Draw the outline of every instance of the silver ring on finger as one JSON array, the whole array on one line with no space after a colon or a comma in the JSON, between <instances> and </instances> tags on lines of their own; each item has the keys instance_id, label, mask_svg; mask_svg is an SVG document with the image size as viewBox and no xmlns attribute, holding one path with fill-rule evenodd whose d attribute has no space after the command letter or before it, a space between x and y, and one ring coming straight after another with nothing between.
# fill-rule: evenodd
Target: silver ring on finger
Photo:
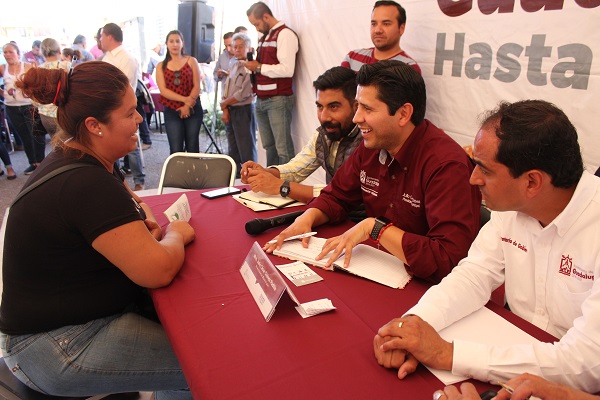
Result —
<instances>
[{"instance_id":1,"label":"silver ring on finger","mask_svg":"<svg viewBox=\"0 0 600 400\"><path fill-rule=\"evenodd\" d=\"M433 394L433 400L438 400L443 396L445 396L445 393L441 390L436 390Z\"/></svg>"}]
</instances>

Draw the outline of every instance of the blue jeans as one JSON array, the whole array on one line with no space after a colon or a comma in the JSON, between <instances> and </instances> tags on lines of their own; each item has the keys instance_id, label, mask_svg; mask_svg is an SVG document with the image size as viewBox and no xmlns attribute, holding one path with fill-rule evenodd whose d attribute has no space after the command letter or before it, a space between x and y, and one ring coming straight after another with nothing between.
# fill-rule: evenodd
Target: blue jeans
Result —
<instances>
[{"instance_id":1,"label":"blue jeans","mask_svg":"<svg viewBox=\"0 0 600 400\"><path fill-rule=\"evenodd\" d=\"M10 157L8 151L5 146L3 142L0 142L0 158L6 167L12 167L12 165Z\"/></svg>"},{"instance_id":2,"label":"blue jeans","mask_svg":"<svg viewBox=\"0 0 600 400\"><path fill-rule=\"evenodd\" d=\"M286 164L295 154L293 143L291 136L291 127L292 111L294 104L294 95L288 96L276 96L265 99L258 98L256 104L256 118L263 147L266 151L267 166Z\"/></svg>"},{"instance_id":3,"label":"blue jeans","mask_svg":"<svg viewBox=\"0 0 600 400\"><path fill-rule=\"evenodd\" d=\"M241 164L247 161L257 161L256 136L256 128L254 116L254 104L249 104L240 106L232 106L229 108L230 112L230 122L226 124L226 133L228 144L229 154L236 163L236 175L239 179L239 175L241 168Z\"/></svg>"},{"instance_id":4,"label":"blue jeans","mask_svg":"<svg viewBox=\"0 0 600 400\"><path fill-rule=\"evenodd\" d=\"M187 118L181 119L177 111L165 106L164 111L165 127L170 149L170 154L186 151L196 153L200 153L199 142L199 134L203 119L203 110L198 100L194 108L194 114Z\"/></svg>"},{"instance_id":5,"label":"blue jeans","mask_svg":"<svg viewBox=\"0 0 600 400\"><path fill-rule=\"evenodd\" d=\"M6 364L18 379L34 390L56 396L75 396L80 397L100 394L143 391L155 391L155 400L168 399L192 399L186 381L163 328L160 324L133 312L125 313L91 321L83 325L67 326L45 333L15 336L0 334L0 343Z\"/></svg>"},{"instance_id":6,"label":"blue jeans","mask_svg":"<svg viewBox=\"0 0 600 400\"><path fill-rule=\"evenodd\" d=\"M136 149L129 153L127 157L128 157L129 167L132 173L134 184L138 184L143 186L145 182L145 175L143 169L142 161L139 146Z\"/></svg>"},{"instance_id":7,"label":"blue jeans","mask_svg":"<svg viewBox=\"0 0 600 400\"><path fill-rule=\"evenodd\" d=\"M149 127L146 118L146 114L144 110L143 104L138 96L138 103L136 109L137 112L143 117L143 121L139 125L139 133L142 143L147 144L152 144Z\"/></svg>"}]
</instances>

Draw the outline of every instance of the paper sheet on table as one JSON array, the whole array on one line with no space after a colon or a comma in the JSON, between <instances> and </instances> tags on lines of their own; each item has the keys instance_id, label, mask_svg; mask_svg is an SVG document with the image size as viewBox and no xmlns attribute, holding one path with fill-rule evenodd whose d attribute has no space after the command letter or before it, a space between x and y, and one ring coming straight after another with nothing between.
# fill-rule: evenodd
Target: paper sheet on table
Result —
<instances>
[{"instance_id":1,"label":"paper sheet on table","mask_svg":"<svg viewBox=\"0 0 600 400\"><path fill-rule=\"evenodd\" d=\"M241 194L231 196L241 204L257 212L271 210L276 210L280 208L269 204L264 204L257 201L253 201L246 199L240 198ZM287 208L301 206L306 205L306 203L296 201L296 202L287 205L281 208ZM265 196L269 196L271 195L266 195L262 194Z\"/></svg>"},{"instance_id":2,"label":"paper sheet on table","mask_svg":"<svg viewBox=\"0 0 600 400\"><path fill-rule=\"evenodd\" d=\"M336 308L328 298L316 300L301 304L295 308L303 318L307 318L313 316L329 311L336 309Z\"/></svg>"},{"instance_id":3,"label":"paper sheet on table","mask_svg":"<svg viewBox=\"0 0 600 400\"><path fill-rule=\"evenodd\" d=\"M300 261L297 261L292 263L281 265L276 265L276 268L280 271L293 283L297 286L302 286L323 280L323 278L321 277L308 267L307 265Z\"/></svg>"},{"instance_id":4,"label":"paper sheet on table","mask_svg":"<svg viewBox=\"0 0 600 400\"><path fill-rule=\"evenodd\" d=\"M182 194L168 209L164 211L164 214L170 222L177 220L183 220L189 222L191 215L191 211L188 199L186 194Z\"/></svg>"},{"instance_id":5,"label":"paper sheet on table","mask_svg":"<svg viewBox=\"0 0 600 400\"><path fill-rule=\"evenodd\" d=\"M300 315L304 318L312 317L313 316L336 309L333 305L330 299L325 298L312 301L305 303L300 303L298 299L293 292L287 283L283 281L289 296L295 302L297 306L295 308Z\"/></svg>"},{"instance_id":6,"label":"paper sheet on table","mask_svg":"<svg viewBox=\"0 0 600 400\"><path fill-rule=\"evenodd\" d=\"M457 339L492 345L498 345L527 344L534 343L539 341L492 311L485 307L447 327L439 332L442 338L448 341L452 341ZM452 384L469 379L468 377L461 376L453 374L449 371L438 370L427 367L433 374L446 385Z\"/></svg>"}]
</instances>

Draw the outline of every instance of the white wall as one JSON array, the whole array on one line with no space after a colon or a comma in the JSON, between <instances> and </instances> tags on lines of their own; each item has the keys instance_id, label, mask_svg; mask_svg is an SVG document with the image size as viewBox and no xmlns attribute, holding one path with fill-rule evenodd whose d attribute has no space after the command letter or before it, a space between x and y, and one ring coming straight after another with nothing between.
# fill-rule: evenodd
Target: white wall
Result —
<instances>
[{"instance_id":1,"label":"white wall","mask_svg":"<svg viewBox=\"0 0 600 400\"><path fill-rule=\"evenodd\" d=\"M452 17L443 13L439 4L445 0L404 0L400 2L407 11L407 27L400 46L420 64L427 85L428 103L427 118L445 130L462 145L471 144L477 128L477 117L483 111L494 107L499 100L514 101L529 98L537 98L551 101L564 110L578 130L585 163L593 171L600 163L600 134L595 130L600 122L599 76L600 42L600 0L586 1L590 8L583 8L573 0L556 1L546 0L549 7L554 3L555 10L523 11L533 7L531 0L514 3L513 12L484 14L480 9L490 5L490 0L447 0L448 4L471 5L472 9L460 16ZM285 21L300 37L300 51L295 79L297 100L293 124L293 135L297 151L304 145L318 124L315 111L312 81L328 68L339 64L347 52L352 49L371 46L369 31L370 15L374 0L267 0L276 18ZM443 62L441 74L435 74L436 41L440 35L447 35L443 47L450 49L454 47L455 34L464 34L465 41L458 76L453 76L451 62ZM573 69L576 60L575 68L586 69L585 63L589 62L589 77L584 72L580 77L579 84L588 82L585 88L573 89L573 72L557 73L559 68ZM497 72L508 71L517 78L513 82L503 82L494 77ZM481 72L489 59L489 77L474 79L466 75ZM496 57L499 49L511 49L514 54L522 47L520 55L510 54L506 57ZM534 35L545 35L545 47L532 45ZM548 52L548 57L538 57L537 67L532 53ZM511 60L514 68L510 71L500 65ZM557 87L556 83L571 85L564 88ZM577 51L567 56L564 51ZM491 53L482 54L486 47Z\"/></svg>"}]
</instances>

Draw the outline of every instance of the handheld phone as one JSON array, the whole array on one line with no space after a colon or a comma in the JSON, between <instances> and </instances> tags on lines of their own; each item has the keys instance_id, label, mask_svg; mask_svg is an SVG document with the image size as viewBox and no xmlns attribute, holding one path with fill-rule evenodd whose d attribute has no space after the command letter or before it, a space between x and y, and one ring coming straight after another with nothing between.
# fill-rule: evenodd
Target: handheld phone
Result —
<instances>
[{"instance_id":1,"label":"handheld phone","mask_svg":"<svg viewBox=\"0 0 600 400\"><path fill-rule=\"evenodd\" d=\"M201 193L201 196L209 199L213 199L230 195L241 193L241 190L237 188L233 187L227 187L219 189Z\"/></svg>"},{"instance_id":2,"label":"handheld phone","mask_svg":"<svg viewBox=\"0 0 600 400\"><path fill-rule=\"evenodd\" d=\"M249 61L253 61L253 53L254 52L250 51L248 52L247 53L247 60Z\"/></svg>"}]
</instances>

